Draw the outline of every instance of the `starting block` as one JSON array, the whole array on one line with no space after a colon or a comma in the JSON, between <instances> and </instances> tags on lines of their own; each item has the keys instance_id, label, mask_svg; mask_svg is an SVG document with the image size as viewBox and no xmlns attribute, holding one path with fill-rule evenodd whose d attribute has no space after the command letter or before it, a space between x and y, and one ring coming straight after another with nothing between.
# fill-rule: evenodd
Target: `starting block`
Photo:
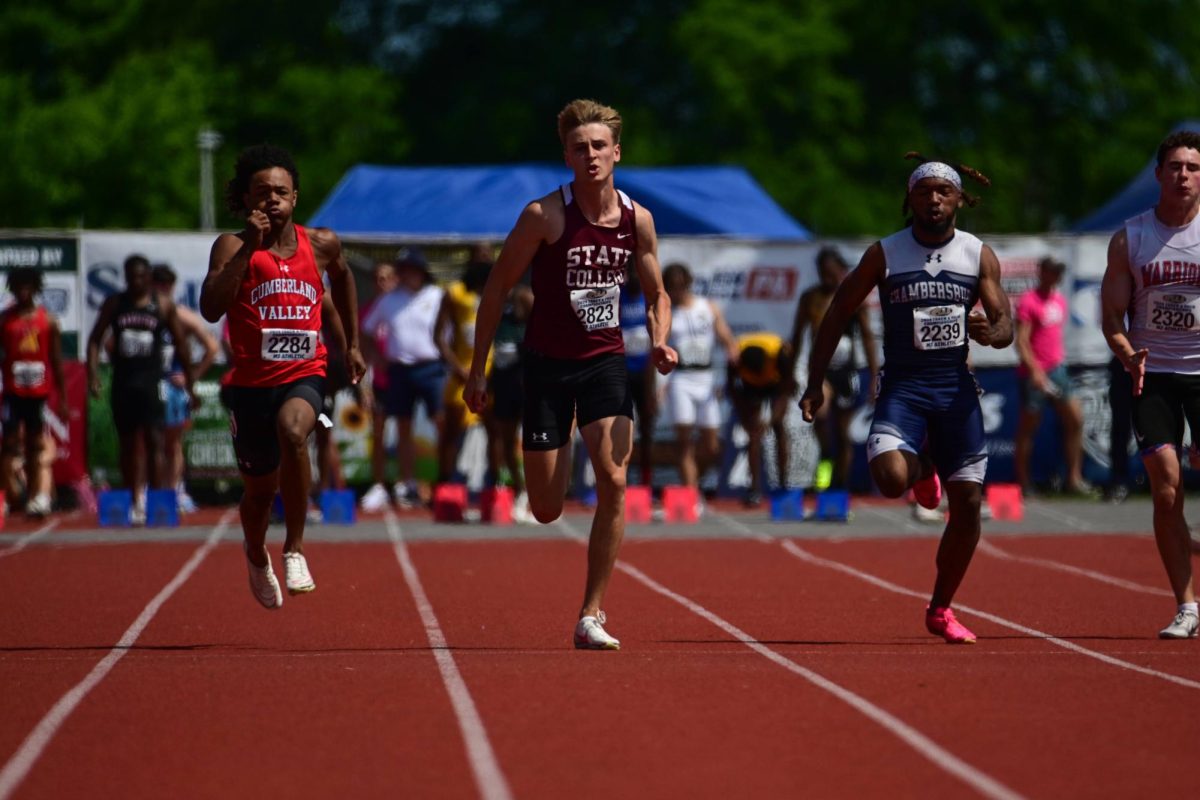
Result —
<instances>
[{"instance_id":1,"label":"starting block","mask_svg":"<svg viewBox=\"0 0 1200 800\"><path fill-rule=\"evenodd\" d=\"M154 527L178 527L179 520L177 494L175 489L148 489L146 495L146 525Z\"/></svg>"},{"instance_id":2,"label":"starting block","mask_svg":"<svg viewBox=\"0 0 1200 800\"><path fill-rule=\"evenodd\" d=\"M356 518L356 499L353 491L348 489L327 489L320 492L319 501L323 522L328 524L343 525L354 525Z\"/></svg>"},{"instance_id":3,"label":"starting block","mask_svg":"<svg viewBox=\"0 0 1200 800\"><path fill-rule=\"evenodd\" d=\"M625 492L625 521L636 523L650 523L652 516L652 497L650 487L642 485L636 486L627 486Z\"/></svg>"},{"instance_id":4,"label":"starting block","mask_svg":"<svg viewBox=\"0 0 1200 800\"><path fill-rule=\"evenodd\" d=\"M127 527L131 526L132 494L128 489L100 491L97 496L98 520L99 525L103 527Z\"/></svg>"},{"instance_id":5,"label":"starting block","mask_svg":"<svg viewBox=\"0 0 1200 800\"><path fill-rule=\"evenodd\" d=\"M1023 520L1023 496L1019 484L997 484L989 484L986 488L986 501L991 509L993 520L1005 520L1019 522Z\"/></svg>"},{"instance_id":6,"label":"starting block","mask_svg":"<svg viewBox=\"0 0 1200 800\"><path fill-rule=\"evenodd\" d=\"M463 522L468 501L467 487L463 484L444 483L435 485L433 495L433 516L435 522Z\"/></svg>"},{"instance_id":7,"label":"starting block","mask_svg":"<svg viewBox=\"0 0 1200 800\"><path fill-rule=\"evenodd\" d=\"M850 496L848 491L842 490L826 490L819 493L816 498L815 519L823 521L834 521L843 522L848 521L850 514Z\"/></svg>"},{"instance_id":8,"label":"starting block","mask_svg":"<svg viewBox=\"0 0 1200 800\"><path fill-rule=\"evenodd\" d=\"M802 521L804 517L804 493L802 489L796 488L774 490L770 495L770 513L773 521Z\"/></svg>"},{"instance_id":9,"label":"starting block","mask_svg":"<svg viewBox=\"0 0 1200 800\"><path fill-rule=\"evenodd\" d=\"M482 521L500 525L510 525L514 523L513 512L514 500L512 488L496 486L485 489L480 495L481 517Z\"/></svg>"},{"instance_id":10,"label":"starting block","mask_svg":"<svg viewBox=\"0 0 1200 800\"><path fill-rule=\"evenodd\" d=\"M662 503L665 521L672 522L694 523L698 521L697 509L699 501L699 493L695 487L687 486L671 485L663 488Z\"/></svg>"}]
</instances>

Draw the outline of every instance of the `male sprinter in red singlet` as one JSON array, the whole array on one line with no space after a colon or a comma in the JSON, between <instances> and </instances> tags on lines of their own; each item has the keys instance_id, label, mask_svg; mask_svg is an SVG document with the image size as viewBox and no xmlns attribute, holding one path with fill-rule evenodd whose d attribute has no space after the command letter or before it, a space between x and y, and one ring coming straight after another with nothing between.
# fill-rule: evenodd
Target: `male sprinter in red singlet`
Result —
<instances>
[{"instance_id":1,"label":"male sprinter in red singlet","mask_svg":"<svg viewBox=\"0 0 1200 800\"><path fill-rule=\"evenodd\" d=\"M629 261L634 261L646 300L652 362L662 375L671 372L678 358L666 342L670 326L670 302L663 288L657 256L657 241L652 215L613 186L613 170L620 157L621 117L615 110L590 100L574 100L558 114L558 129L567 165L574 171L574 181L529 204L522 212L487 280L476 319L475 350L463 399L478 414L486 407L487 377L484 368L507 296L530 264L535 301L525 334L523 438L525 475L531 510L538 521L546 524L560 517L570 475L570 444L576 421L585 441L596 476L597 506L590 535L586 589L573 641L577 649L619 649L619 641L604 631L601 605L624 533L624 492L632 445L632 410L619 317L620 291Z\"/></svg>"},{"instance_id":2,"label":"male sprinter in red singlet","mask_svg":"<svg viewBox=\"0 0 1200 800\"><path fill-rule=\"evenodd\" d=\"M347 372L355 385L366 370L359 348L355 285L336 235L325 229L306 230L291 220L299 189L299 175L289 152L264 144L246 149L237 160L234 177L225 188L229 210L247 217L246 229L237 234L222 234L214 244L200 299L201 314L212 323L227 315L233 366L222 397L229 410L234 446L245 488L240 508L252 593L265 608L279 608L283 599L265 545L270 509L277 488L282 494L287 533L283 551L286 587L291 595L315 590L302 549L311 476L307 444L323 405L326 356L320 337L324 273L328 270L332 295L345 332Z\"/></svg>"},{"instance_id":3,"label":"male sprinter in red singlet","mask_svg":"<svg viewBox=\"0 0 1200 800\"><path fill-rule=\"evenodd\" d=\"M68 412L61 353L61 335L57 321L34 299L43 287L42 273L35 268L23 267L10 271L7 284L16 301L0 315L0 346L3 350L3 398L0 409L3 425L3 451L0 457L0 490L11 492L13 462L20 450L22 426L24 430L25 469L27 481L26 514L37 517L45 516L51 509L49 487L42 485L41 455L43 447L43 410L50 391L51 376L58 391L58 414L65 422Z\"/></svg>"}]
</instances>

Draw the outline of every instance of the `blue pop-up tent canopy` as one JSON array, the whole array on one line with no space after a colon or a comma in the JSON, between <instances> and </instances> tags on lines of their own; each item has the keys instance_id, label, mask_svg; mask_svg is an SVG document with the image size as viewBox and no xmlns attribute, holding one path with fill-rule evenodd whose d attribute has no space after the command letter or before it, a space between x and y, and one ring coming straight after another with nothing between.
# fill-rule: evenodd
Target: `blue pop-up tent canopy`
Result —
<instances>
[{"instance_id":1,"label":"blue pop-up tent canopy","mask_svg":"<svg viewBox=\"0 0 1200 800\"><path fill-rule=\"evenodd\" d=\"M1109 232L1117 230L1130 218L1152 207L1158 202L1159 186L1154 174L1157 161L1152 157L1147 165L1121 190L1106 203L1076 223L1071 230L1075 232ZM1188 120L1174 127L1172 132L1183 130L1200 131L1200 120Z\"/></svg>"},{"instance_id":2,"label":"blue pop-up tent canopy","mask_svg":"<svg viewBox=\"0 0 1200 800\"><path fill-rule=\"evenodd\" d=\"M349 170L307 224L332 228L345 238L406 240L456 238L493 239L505 237L525 205L571 179L571 173L563 166L528 164L518 165L439 167L398 167L359 165ZM788 215L742 168L723 166L697 167L621 167L616 172L616 185L653 213L659 235L701 235L753 240L810 240L810 232Z\"/></svg>"}]
</instances>

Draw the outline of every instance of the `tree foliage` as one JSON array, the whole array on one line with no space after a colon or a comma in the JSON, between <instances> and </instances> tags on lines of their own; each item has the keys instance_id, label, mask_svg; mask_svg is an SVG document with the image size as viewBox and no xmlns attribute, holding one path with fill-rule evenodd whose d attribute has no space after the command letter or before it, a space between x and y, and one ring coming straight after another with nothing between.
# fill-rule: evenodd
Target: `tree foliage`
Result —
<instances>
[{"instance_id":1,"label":"tree foliage","mask_svg":"<svg viewBox=\"0 0 1200 800\"><path fill-rule=\"evenodd\" d=\"M153 0L56 0L0 8L0 99L7 117L0 131L0 191L7 200L0 224L10 226L191 227L198 218L196 132L210 125L226 136L216 164L222 176L239 147L266 139L293 149L303 175L303 210L310 211L353 163L478 163L559 159L553 116L572 97L591 96L617 106L626 118L625 162L646 164L733 163L744 164L786 209L819 233L877 235L898 225L908 149L969 162L995 181L969 223L979 230L1034 231L1063 226L1101 203L1145 163L1168 128L1192 116L1197 84L1192 55L1200 18L1184 0L1145 0L1134 7L1046 0L884 6L859 0L634 0L614 6L542 3L531 0L321 0L301 6L270 0L250 6L219 0L174 4Z\"/></svg>"}]
</instances>

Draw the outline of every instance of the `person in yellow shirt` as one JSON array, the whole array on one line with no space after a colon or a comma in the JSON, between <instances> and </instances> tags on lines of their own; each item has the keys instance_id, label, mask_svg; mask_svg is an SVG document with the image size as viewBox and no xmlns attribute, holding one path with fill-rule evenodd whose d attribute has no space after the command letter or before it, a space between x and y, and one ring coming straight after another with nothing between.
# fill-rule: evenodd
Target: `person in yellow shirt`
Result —
<instances>
[{"instance_id":1,"label":"person in yellow shirt","mask_svg":"<svg viewBox=\"0 0 1200 800\"><path fill-rule=\"evenodd\" d=\"M786 486L789 446L787 431L783 423L788 407L788 400L795 391L794 368L794 354L790 345L775 333L754 332L739 336L737 340L738 360L727 367L727 391L739 422L749 437L748 454L751 484L744 501L747 507L761 505L764 485L762 470L762 440L765 430L762 411L764 404L769 404L770 411L768 421L776 441L776 462L781 489Z\"/></svg>"},{"instance_id":2,"label":"person in yellow shirt","mask_svg":"<svg viewBox=\"0 0 1200 800\"><path fill-rule=\"evenodd\" d=\"M473 425L481 421L479 416L470 410L463 400L463 391L474 352L475 322L482 289L486 282L492 266L491 247L477 244L472 251L461 278L447 287L435 326L435 340L449 373L444 392L444 416L438 439L438 482L454 481L456 474L456 463L464 433ZM488 361L489 372L491 356L489 352Z\"/></svg>"}]
</instances>

